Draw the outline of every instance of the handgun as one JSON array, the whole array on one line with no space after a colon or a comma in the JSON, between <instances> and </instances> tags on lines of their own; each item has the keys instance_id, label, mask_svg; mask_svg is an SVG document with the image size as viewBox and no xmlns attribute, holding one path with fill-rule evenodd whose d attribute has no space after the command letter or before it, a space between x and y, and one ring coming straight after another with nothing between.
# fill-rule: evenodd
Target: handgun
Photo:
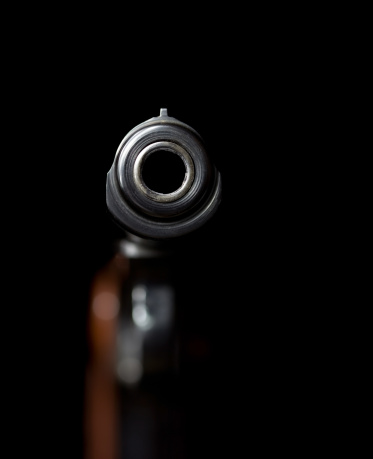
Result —
<instances>
[{"instance_id":1,"label":"handgun","mask_svg":"<svg viewBox=\"0 0 373 459\"><path fill-rule=\"evenodd\" d=\"M137 457L144 459L171 459L185 458L185 407L180 395L184 357L191 348L203 353L208 345L186 326L185 313L191 302L198 303L201 293L196 286L192 266L199 263L199 247L188 243L190 235L197 234L216 214L222 198L222 183L221 176L207 151L203 140L196 130L175 118L168 116L167 109L161 108L160 114L134 127L121 141L106 179L106 204L110 216L124 236L115 243L114 257L94 278L91 291L88 328L91 351L91 358L87 369L86 390L87 395L85 424L86 459L98 458L98 451L102 451L102 459L131 459Z\"/></svg>"}]
</instances>

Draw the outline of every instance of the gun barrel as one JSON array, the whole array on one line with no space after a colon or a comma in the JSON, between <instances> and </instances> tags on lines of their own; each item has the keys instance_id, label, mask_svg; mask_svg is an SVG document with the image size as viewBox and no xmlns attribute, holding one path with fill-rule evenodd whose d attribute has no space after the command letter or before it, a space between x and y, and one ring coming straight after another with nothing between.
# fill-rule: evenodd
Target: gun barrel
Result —
<instances>
[{"instance_id":1,"label":"gun barrel","mask_svg":"<svg viewBox=\"0 0 373 459\"><path fill-rule=\"evenodd\" d=\"M125 231L145 239L162 240L171 239L188 234L205 224L217 210L221 200L221 176L207 153L201 136L190 126L168 115L167 110L162 108L159 116L150 119L133 128L124 138L118 148L112 166L107 174L106 199L108 209L116 223Z\"/></svg>"}]
</instances>

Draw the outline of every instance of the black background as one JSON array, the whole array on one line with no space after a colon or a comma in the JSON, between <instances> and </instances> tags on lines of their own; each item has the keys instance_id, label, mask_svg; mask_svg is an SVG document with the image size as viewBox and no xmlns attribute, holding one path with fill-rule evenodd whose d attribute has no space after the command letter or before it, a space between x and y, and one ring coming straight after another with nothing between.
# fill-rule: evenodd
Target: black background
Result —
<instances>
[{"instance_id":1,"label":"black background","mask_svg":"<svg viewBox=\"0 0 373 459\"><path fill-rule=\"evenodd\" d=\"M8 156L15 161L6 171L10 179L7 192L11 198L9 225L11 236L3 242L10 254L9 269L13 279L11 318L4 325L7 346L3 350L9 370L5 372L10 388L8 425L15 434L11 446L37 452L38 457L81 457L84 372L88 353L85 329L89 287L93 276L112 256L112 243L123 235L107 215L105 199L106 176L119 144L129 130L167 108L170 115L192 126L203 138L211 158L222 175L223 199L217 214L202 232L195 269L212 296L208 311L191 311L215 350L199 384L192 384L190 396L196 409L196 431L205 429L205 436L199 436L201 454L214 456L223 450L232 457L257 448L291 451L313 448L322 435L316 427L320 373L315 371L316 349L324 331L321 325L315 335L310 332L311 324L320 319L315 300L320 283L325 282L316 269L321 229L314 215L315 182L310 190L311 175L319 158L318 132L324 128L319 118L329 109L327 100L320 107L320 80L305 45L293 46L262 38L254 46L248 37L231 41L229 50L184 46L172 54L156 40L151 51L131 47L131 41L113 39L118 47L101 46L99 37L66 42L63 37L48 44L48 36L44 34L33 42L22 41L22 66L17 53L11 55L17 66L9 71L9 84L4 90L11 100L7 114L13 128ZM197 409L204 396L203 417ZM300 448L294 438L302 439Z\"/></svg>"}]
</instances>

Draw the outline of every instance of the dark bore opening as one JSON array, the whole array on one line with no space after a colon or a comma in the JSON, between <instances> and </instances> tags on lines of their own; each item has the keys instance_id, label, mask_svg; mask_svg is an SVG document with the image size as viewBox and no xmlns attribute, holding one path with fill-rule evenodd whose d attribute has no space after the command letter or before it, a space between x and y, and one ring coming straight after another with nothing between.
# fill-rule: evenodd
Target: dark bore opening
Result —
<instances>
[{"instance_id":1,"label":"dark bore opening","mask_svg":"<svg viewBox=\"0 0 373 459\"><path fill-rule=\"evenodd\" d=\"M180 156L172 152L164 150L159 150L150 154L145 160L142 169L142 177L143 181L148 188L158 193L167 194L175 191L182 185L186 171L184 163Z\"/></svg>"}]
</instances>

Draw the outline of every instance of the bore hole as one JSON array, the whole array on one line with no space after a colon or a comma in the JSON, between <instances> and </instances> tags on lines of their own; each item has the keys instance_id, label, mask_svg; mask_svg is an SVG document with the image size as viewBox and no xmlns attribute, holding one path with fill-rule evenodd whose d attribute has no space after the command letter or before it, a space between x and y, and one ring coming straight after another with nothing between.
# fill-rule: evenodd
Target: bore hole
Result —
<instances>
[{"instance_id":1,"label":"bore hole","mask_svg":"<svg viewBox=\"0 0 373 459\"><path fill-rule=\"evenodd\" d=\"M158 193L167 194L175 191L180 188L184 180L186 171L184 163L180 156L172 152L164 150L159 150L150 154L145 160L142 169L142 180L148 188Z\"/></svg>"}]
</instances>

